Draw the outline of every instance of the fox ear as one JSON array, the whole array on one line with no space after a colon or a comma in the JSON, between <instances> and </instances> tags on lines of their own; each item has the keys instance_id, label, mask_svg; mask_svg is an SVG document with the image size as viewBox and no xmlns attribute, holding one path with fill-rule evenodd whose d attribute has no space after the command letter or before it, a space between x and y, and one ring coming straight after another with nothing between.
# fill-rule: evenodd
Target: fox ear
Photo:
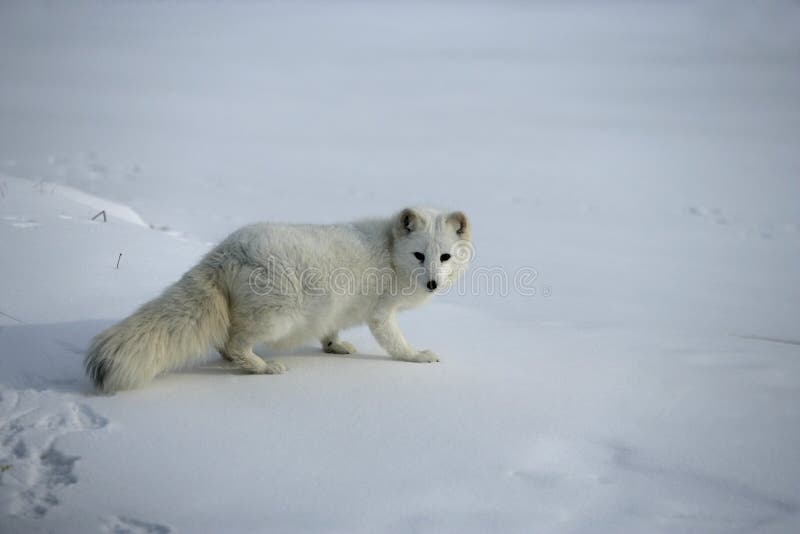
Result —
<instances>
[{"instance_id":1,"label":"fox ear","mask_svg":"<svg viewBox=\"0 0 800 534\"><path fill-rule=\"evenodd\" d=\"M411 233L421 227L421 217L418 212L411 208L406 208L398 215L396 225L396 231L398 235L406 235Z\"/></svg>"},{"instance_id":2,"label":"fox ear","mask_svg":"<svg viewBox=\"0 0 800 534\"><path fill-rule=\"evenodd\" d=\"M459 237L463 239L468 239L470 232L470 225L468 219L464 213L459 210L448 215L446 220L447 224L451 226Z\"/></svg>"}]
</instances>

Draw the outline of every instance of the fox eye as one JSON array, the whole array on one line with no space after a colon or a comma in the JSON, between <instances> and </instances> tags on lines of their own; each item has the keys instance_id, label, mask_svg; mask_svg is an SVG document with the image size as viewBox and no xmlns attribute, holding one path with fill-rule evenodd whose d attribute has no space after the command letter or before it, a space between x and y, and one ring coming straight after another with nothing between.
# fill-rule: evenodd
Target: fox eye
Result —
<instances>
[{"instance_id":1,"label":"fox eye","mask_svg":"<svg viewBox=\"0 0 800 534\"><path fill-rule=\"evenodd\" d=\"M451 257L451 255L447 253L440 255L440 260L441 262L445 262L449 260Z\"/></svg>"},{"instance_id":2,"label":"fox eye","mask_svg":"<svg viewBox=\"0 0 800 534\"><path fill-rule=\"evenodd\" d=\"M414 252L414 256L421 262L424 262L425 258L425 255L419 252Z\"/></svg>"}]
</instances>

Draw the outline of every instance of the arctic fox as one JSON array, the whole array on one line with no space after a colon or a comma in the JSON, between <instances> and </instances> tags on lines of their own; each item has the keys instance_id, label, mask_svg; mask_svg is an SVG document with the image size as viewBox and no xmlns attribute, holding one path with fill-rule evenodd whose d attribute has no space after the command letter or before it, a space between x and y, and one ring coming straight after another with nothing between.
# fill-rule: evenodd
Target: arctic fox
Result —
<instances>
[{"instance_id":1,"label":"arctic fox","mask_svg":"<svg viewBox=\"0 0 800 534\"><path fill-rule=\"evenodd\" d=\"M159 297L147 303L129 317L97 335L92 341L85 360L85 370L97 388L107 393L142 386L162 372L175 369L205 355L212 346L226 359L248 372L273 374L287 371L282 363L263 360L253 352L254 344L263 343L276 348L291 347L317 337L326 353L351 354L356 349L337 335L341 329L367 323L377 342L395 359L414 362L438 362L438 356L429 350L416 350L406 342L396 323L395 312L424 304L436 290L449 287L466 268L471 255L470 224L462 212L443 213L425 208L406 208L391 218L363 220L347 224L323 225L255 224L236 230Z\"/></svg>"}]
</instances>

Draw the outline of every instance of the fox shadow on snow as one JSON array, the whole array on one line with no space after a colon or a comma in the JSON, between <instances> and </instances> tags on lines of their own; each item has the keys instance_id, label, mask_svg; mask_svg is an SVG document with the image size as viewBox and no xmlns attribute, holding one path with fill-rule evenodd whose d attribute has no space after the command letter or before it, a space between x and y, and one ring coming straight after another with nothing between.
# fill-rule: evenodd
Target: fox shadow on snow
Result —
<instances>
[{"instance_id":1,"label":"fox shadow on snow","mask_svg":"<svg viewBox=\"0 0 800 534\"><path fill-rule=\"evenodd\" d=\"M0 326L0 385L20 389L53 390L61 392L85 395L94 393L94 388L84 373L83 362L86 350L92 338L98 333L114 324L112 320L87 320L61 323L8 325ZM388 356L358 353L349 355L328 354L323 352L319 346L308 345L291 350L273 351L259 344L256 349L257 354L266 359L291 357L315 357L386 361L391 361ZM214 350L209 350L207 361L177 372L184 374L247 374L231 363L224 360Z\"/></svg>"}]
</instances>

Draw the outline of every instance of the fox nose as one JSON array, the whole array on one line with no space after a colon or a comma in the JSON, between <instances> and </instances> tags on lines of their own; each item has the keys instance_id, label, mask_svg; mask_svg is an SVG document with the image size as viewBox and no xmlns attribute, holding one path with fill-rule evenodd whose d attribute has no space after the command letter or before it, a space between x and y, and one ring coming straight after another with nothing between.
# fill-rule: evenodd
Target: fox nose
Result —
<instances>
[{"instance_id":1,"label":"fox nose","mask_svg":"<svg viewBox=\"0 0 800 534\"><path fill-rule=\"evenodd\" d=\"M430 280L427 284L427 289L430 291L432 291L436 289L437 287L437 282L434 280Z\"/></svg>"}]
</instances>

